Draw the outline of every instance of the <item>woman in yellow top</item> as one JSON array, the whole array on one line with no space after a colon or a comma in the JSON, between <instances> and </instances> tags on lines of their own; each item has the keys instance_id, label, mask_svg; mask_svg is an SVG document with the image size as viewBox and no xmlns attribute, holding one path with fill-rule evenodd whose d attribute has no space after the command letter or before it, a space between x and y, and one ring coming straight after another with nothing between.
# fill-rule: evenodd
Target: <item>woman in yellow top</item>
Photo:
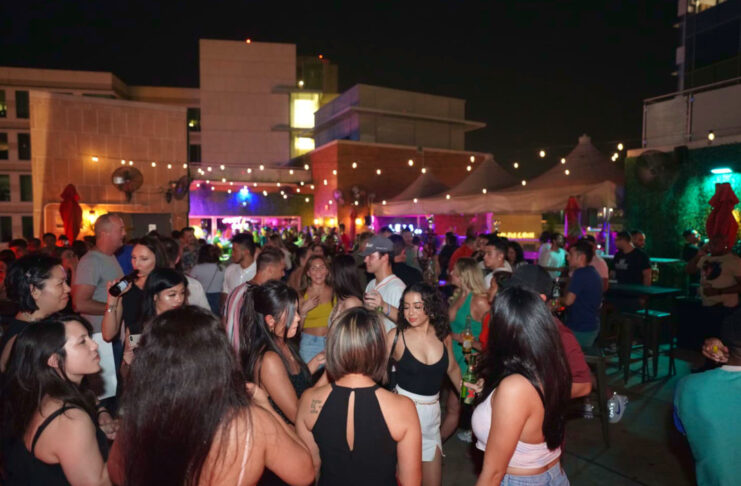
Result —
<instances>
[{"instance_id":1,"label":"woman in yellow top","mask_svg":"<svg viewBox=\"0 0 741 486\"><path fill-rule=\"evenodd\" d=\"M309 258L305 265L301 279L300 295L303 297L300 306L300 312L303 324L299 352L304 362L308 362L317 355L324 352L330 314L334 305L333 292L329 270L329 266L323 256L316 255Z\"/></svg>"}]
</instances>

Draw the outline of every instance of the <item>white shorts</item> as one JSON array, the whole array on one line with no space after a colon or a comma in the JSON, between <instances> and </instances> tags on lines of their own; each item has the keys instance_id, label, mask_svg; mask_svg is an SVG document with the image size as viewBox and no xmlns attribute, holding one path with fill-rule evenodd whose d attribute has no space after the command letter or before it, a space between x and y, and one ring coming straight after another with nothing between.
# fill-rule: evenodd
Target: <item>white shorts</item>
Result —
<instances>
[{"instance_id":1,"label":"white shorts","mask_svg":"<svg viewBox=\"0 0 741 486\"><path fill-rule=\"evenodd\" d=\"M436 449L440 449L442 455L442 445L440 432L441 420L441 410L439 400L439 394L430 396L420 395L407 391L397 386L395 391L400 395L405 396L411 399L415 404L420 422L422 435L422 461L427 462L432 461L435 455Z\"/></svg>"}]
</instances>

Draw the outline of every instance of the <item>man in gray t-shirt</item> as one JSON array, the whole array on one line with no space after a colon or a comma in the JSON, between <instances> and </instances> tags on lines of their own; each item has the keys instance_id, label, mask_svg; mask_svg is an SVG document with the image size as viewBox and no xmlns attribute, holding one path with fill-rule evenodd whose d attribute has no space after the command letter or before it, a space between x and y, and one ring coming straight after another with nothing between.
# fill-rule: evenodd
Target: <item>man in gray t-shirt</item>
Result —
<instances>
[{"instance_id":1,"label":"man in gray t-shirt","mask_svg":"<svg viewBox=\"0 0 741 486\"><path fill-rule=\"evenodd\" d=\"M93 338L99 345L101 372L104 388L98 398L106 398L115 395L116 385L116 368L111 344L103 341L101 331L102 316L106 312L107 292L107 283L117 280L123 276L123 272L117 260L113 255L116 250L121 247L126 234L124 224L120 216L111 213L100 216L95 223L96 246L82 257L78 265L72 287L72 296L74 309L93 324Z\"/></svg>"}]
</instances>

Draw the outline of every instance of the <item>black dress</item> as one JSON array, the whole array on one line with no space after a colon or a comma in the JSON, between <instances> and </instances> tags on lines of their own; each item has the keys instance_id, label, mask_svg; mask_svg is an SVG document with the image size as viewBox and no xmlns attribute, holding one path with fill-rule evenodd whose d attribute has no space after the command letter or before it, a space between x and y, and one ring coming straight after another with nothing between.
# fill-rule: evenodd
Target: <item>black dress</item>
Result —
<instances>
[{"instance_id":1,"label":"black dress","mask_svg":"<svg viewBox=\"0 0 741 486\"><path fill-rule=\"evenodd\" d=\"M397 445L391 436L381 410L376 395L377 385L363 388L347 388L332 383L332 389L311 432L320 451L321 463L319 486L396 486ZM349 397L355 392L353 424L354 422L354 438L352 451L347 443L346 430Z\"/></svg>"},{"instance_id":2,"label":"black dress","mask_svg":"<svg viewBox=\"0 0 741 486\"><path fill-rule=\"evenodd\" d=\"M56 486L66 486L70 484L67 480L60 464L48 464L35 457L34 453L36 445L42 433L51 422L64 412L75 407L71 406L64 406L47 417L38 428L33 438L30 453L26 447L22 437L17 438L9 443L5 453L6 457L6 486L24 486L33 485ZM93 419L93 423L96 424L96 439L99 450L105 463L108 456L108 445L106 436L97 425L97 421Z\"/></svg>"}]
</instances>

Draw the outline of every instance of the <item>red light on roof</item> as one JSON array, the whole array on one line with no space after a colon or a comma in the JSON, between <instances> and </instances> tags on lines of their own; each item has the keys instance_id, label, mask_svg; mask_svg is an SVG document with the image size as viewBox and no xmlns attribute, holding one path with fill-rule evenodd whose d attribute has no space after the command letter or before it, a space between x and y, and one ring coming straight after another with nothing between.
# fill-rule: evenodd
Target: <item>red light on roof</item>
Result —
<instances>
[{"instance_id":1,"label":"red light on roof","mask_svg":"<svg viewBox=\"0 0 741 486\"><path fill-rule=\"evenodd\" d=\"M245 40L246 44L251 44L252 40L251 42L251 38L250 40L249 38Z\"/></svg>"}]
</instances>

